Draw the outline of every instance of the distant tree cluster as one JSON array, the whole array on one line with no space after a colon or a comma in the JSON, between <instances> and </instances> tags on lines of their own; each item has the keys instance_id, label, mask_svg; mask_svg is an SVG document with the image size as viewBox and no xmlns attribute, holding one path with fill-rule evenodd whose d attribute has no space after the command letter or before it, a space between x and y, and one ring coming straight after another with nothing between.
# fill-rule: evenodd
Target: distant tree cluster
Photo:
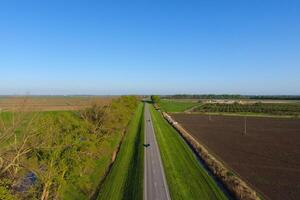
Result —
<instances>
[{"instance_id":1,"label":"distant tree cluster","mask_svg":"<svg viewBox=\"0 0 300 200\"><path fill-rule=\"evenodd\" d=\"M193 94L194 95L186 94L178 94L174 95L170 95L162 96L162 98L173 99L240 99L245 98L244 96L236 94L232 95L226 94L221 95L211 94L205 94L201 95Z\"/></svg>"},{"instance_id":2,"label":"distant tree cluster","mask_svg":"<svg viewBox=\"0 0 300 200\"><path fill-rule=\"evenodd\" d=\"M152 95L151 98L151 100L152 102L157 104L157 102L158 104L160 100L160 96L156 95Z\"/></svg>"},{"instance_id":3,"label":"distant tree cluster","mask_svg":"<svg viewBox=\"0 0 300 200\"><path fill-rule=\"evenodd\" d=\"M273 100L300 100L300 95L254 95L250 96L245 96L248 97L250 99L256 99L260 100L258 99Z\"/></svg>"},{"instance_id":4,"label":"distant tree cluster","mask_svg":"<svg viewBox=\"0 0 300 200\"><path fill-rule=\"evenodd\" d=\"M269 100L300 100L300 95L249 95L229 94L223 94L219 95L215 94L200 94L202 95L194 94L177 94L175 95L167 95L161 96L161 98L170 99L255 99L260 100L264 99Z\"/></svg>"}]
</instances>

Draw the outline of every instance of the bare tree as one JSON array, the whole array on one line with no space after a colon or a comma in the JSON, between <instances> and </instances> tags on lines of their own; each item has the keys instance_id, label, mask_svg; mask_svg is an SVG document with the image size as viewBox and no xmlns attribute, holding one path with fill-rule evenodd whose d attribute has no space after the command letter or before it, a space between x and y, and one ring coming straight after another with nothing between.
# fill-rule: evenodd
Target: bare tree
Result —
<instances>
[{"instance_id":1,"label":"bare tree","mask_svg":"<svg viewBox=\"0 0 300 200\"><path fill-rule=\"evenodd\" d=\"M31 151L31 147L28 145L31 138L37 134L35 130L32 125L38 114L32 114L20 111L14 111L10 113L2 113L2 115L6 114L9 119L5 120L3 116L0 119L0 146L3 148L0 148L0 175L7 173L13 175L17 173L21 165L21 158Z\"/></svg>"},{"instance_id":2,"label":"bare tree","mask_svg":"<svg viewBox=\"0 0 300 200\"><path fill-rule=\"evenodd\" d=\"M109 106L107 105L93 104L92 106L80 111L81 112L79 112L82 119L90 125L90 129L93 134L99 134L103 129L104 131L104 123L107 118L109 111L111 107L109 104Z\"/></svg>"}]
</instances>

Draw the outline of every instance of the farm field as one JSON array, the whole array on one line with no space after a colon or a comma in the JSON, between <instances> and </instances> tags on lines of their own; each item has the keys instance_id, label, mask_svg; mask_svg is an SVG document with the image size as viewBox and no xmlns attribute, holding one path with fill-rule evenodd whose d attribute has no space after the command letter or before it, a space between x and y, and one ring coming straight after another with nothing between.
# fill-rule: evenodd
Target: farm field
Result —
<instances>
[{"instance_id":1,"label":"farm field","mask_svg":"<svg viewBox=\"0 0 300 200\"><path fill-rule=\"evenodd\" d=\"M144 138L143 131L144 133L143 106L141 102L129 126L119 152L111 170L101 186L97 200L105 199L103 200L109 199L113 200L124 199L128 199L132 200L137 199L142 199L143 195L143 161L144 149L143 144Z\"/></svg>"},{"instance_id":2,"label":"farm field","mask_svg":"<svg viewBox=\"0 0 300 200\"><path fill-rule=\"evenodd\" d=\"M204 104L198 107L193 110L194 112L215 113L232 113L245 114L256 115L254 114L263 115L278 115L293 116L295 117L300 116L300 104L298 103L292 103L288 104L280 103L266 103L244 104L240 104L236 103L232 104L220 104L216 103L214 104L210 103L208 104Z\"/></svg>"},{"instance_id":3,"label":"farm field","mask_svg":"<svg viewBox=\"0 0 300 200\"><path fill-rule=\"evenodd\" d=\"M48 111L71 110L77 110L85 108L95 103L100 104L106 105L110 103L112 99L118 98L117 97L95 96L32 96L28 97L24 96L0 96L0 111L22 110L33 111Z\"/></svg>"},{"instance_id":4,"label":"farm field","mask_svg":"<svg viewBox=\"0 0 300 200\"><path fill-rule=\"evenodd\" d=\"M201 143L207 147L210 151L236 173L240 175L243 180L247 181L251 185L267 199L279 200L284 199L294 200L299 199L300 191L300 119L277 118L257 117L247 117L247 131L244 135L244 117L232 116L224 116L195 114L176 114L174 113L170 115L177 121L197 139Z\"/></svg>"},{"instance_id":5,"label":"farm field","mask_svg":"<svg viewBox=\"0 0 300 200\"><path fill-rule=\"evenodd\" d=\"M199 105L199 103L191 101L184 101L170 100L166 100L164 99L159 102L160 109L166 112L182 112L193 107L197 105Z\"/></svg>"},{"instance_id":6,"label":"farm field","mask_svg":"<svg viewBox=\"0 0 300 200\"><path fill-rule=\"evenodd\" d=\"M155 132L156 138L158 143L166 177L169 188L170 194L172 199L207 199L205 200L214 199L228 199L225 195L217 185L213 178L208 175L203 166L202 167L194 154L190 148L185 142L179 135L175 129L165 120L159 112L158 112L151 106L150 110Z\"/></svg>"}]
</instances>

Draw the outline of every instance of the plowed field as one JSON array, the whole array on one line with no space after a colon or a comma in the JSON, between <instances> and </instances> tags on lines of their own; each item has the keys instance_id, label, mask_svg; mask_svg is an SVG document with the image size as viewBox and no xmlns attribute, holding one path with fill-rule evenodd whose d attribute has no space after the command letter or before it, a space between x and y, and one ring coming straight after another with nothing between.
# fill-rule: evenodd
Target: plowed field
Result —
<instances>
[{"instance_id":1,"label":"plowed field","mask_svg":"<svg viewBox=\"0 0 300 200\"><path fill-rule=\"evenodd\" d=\"M72 110L76 110L85 108L95 103L104 105L109 103L114 97L90 96L27 96L29 97L23 96L0 96L0 111L24 110L27 111L49 111Z\"/></svg>"},{"instance_id":2,"label":"plowed field","mask_svg":"<svg viewBox=\"0 0 300 200\"><path fill-rule=\"evenodd\" d=\"M245 123L245 118L236 116L213 116L193 114L172 114L172 117L177 121L199 141L243 179L249 183L267 199L278 200L286 199L293 200L299 199L300 193L300 119L271 118L261 117L247 117L247 130L246 134L244 133Z\"/></svg>"}]
</instances>

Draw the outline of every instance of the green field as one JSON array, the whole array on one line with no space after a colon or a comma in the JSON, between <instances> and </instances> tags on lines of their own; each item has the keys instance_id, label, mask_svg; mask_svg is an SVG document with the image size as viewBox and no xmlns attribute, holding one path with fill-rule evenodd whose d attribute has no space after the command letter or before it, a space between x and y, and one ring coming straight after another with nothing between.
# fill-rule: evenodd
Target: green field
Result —
<instances>
[{"instance_id":1,"label":"green field","mask_svg":"<svg viewBox=\"0 0 300 200\"><path fill-rule=\"evenodd\" d=\"M203 167L202 167L190 148L171 125L168 124L159 112L155 111L156 110L151 106L151 113L157 140L159 145L163 163L170 192L171 198L174 199L207 199L205 200L214 199L228 199L217 185L215 181L210 177Z\"/></svg>"},{"instance_id":2,"label":"green field","mask_svg":"<svg viewBox=\"0 0 300 200\"><path fill-rule=\"evenodd\" d=\"M164 99L159 102L160 109L166 112L182 112L195 106L199 105L199 103L195 102L182 101L168 100L166 100Z\"/></svg>"},{"instance_id":3,"label":"green field","mask_svg":"<svg viewBox=\"0 0 300 200\"><path fill-rule=\"evenodd\" d=\"M243 114L256 115L254 114L263 115L276 115L295 116L299 116L300 114L300 104L294 103L286 104L288 103L262 103L246 104L242 104L234 103L232 104L202 104L204 105L198 107L194 110L195 112L214 113L230 113Z\"/></svg>"},{"instance_id":4,"label":"green field","mask_svg":"<svg viewBox=\"0 0 300 200\"><path fill-rule=\"evenodd\" d=\"M141 103L138 108L130 124L119 152L111 170L104 182L99 193L98 200L104 200L111 199L109 200L129 199L127 200L142 199L143 197L143 171L144 167L143 163L144 149L143 145L144 137L144 132L143 125L144 121L143 114L143 104Z\"/></svg>"}]
</instances>

